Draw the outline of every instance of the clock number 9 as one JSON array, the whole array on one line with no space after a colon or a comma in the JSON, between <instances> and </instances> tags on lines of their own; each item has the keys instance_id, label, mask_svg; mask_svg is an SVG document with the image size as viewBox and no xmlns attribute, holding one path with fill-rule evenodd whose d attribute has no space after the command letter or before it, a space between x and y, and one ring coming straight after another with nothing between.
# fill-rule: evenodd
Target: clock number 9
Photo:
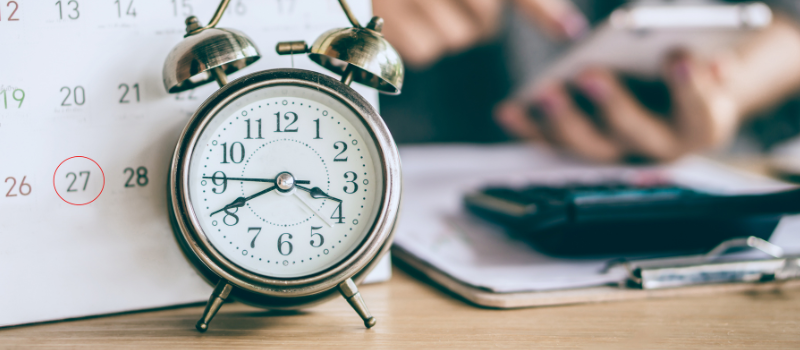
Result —
<instances>
[{"instance_id":1,"label":"clock number 9","mask_svg":"<svg viewBox=\"0 0 800 350\"><path fill-rule=\"evenodd\" d=\"M16 89L10 94L12 95L12 99L19 102L18 107L16 108L21 108L21 106L25 97L25 92L21 89ZM0 94L3 94L4 109L8 109L8 105L7 94L6 90L0 90ZM21 92L21 96L17 99L17 92Z\"/></svg>"},{"instance_id":2,"label":"clock number 9","mask_svg":"<svg viewBox=\"0 0 800 350\"><path fill-rule=\"evenodd\" d=\"M292 244L287 240L293 238L293 236L289 233L284 233L280 235L277 243L278 251L281 255L286 256L290 255L292 252L293 248ZM284 247L287 246L288 244L288 250L285 254L284 252ZM288 235L288 239L285 241L284 242L283 237L287 235Z\"/></svg>"},{"instance_id":3,"label":"clock number 9","mask_svg":"<svg viewBox=\"0 0 800 350\"><path fill-rule=\"evenodd\" d=\"M213 193L218 194L224 193L227 187L227 178L224 172L220 171L218 171L213 174L211 178L212 182L213 185L218 186L222 186L222 190L218 192L217 188L213 188L212 191ZM221 180L222 182L223 183L219 184L218 185L217 180ZM217 173L221 174L221 177L218 177Z\"/></svg>"},{"instance_id":4,"label":"clock number 9","mask_svg":"<svg viewBox=\"0 0 800 350\"><path fill-rule=\"evenodd\" d=\"M311 230L311 238L310 245L315 248L320 247L324 244L324 238L319 232L315 233L314 230L319 230L323 228L321 227L313 227L312 225ZM315 241L314 237L315 235L319 236L319 243L315 245Z\"/></svg>"},{"instance_id":5,"label":"clock number 9","mask_svg":"<svg viewBox=\"0 0 800 350\"><path fill-rule=\"evenodd\" d=\"M344 192L348 194L352 194L356 192L358 190L358 186L356 182L357 178L357 177L356 173L352 171L349 171L344 174L344 177L347 181L345 182L353 184L352 185L352 191L348 191L348 184L343 187ZM352 180L347 180L349 178L348 174L352 174Z\"/></svg>"}]
</instances>

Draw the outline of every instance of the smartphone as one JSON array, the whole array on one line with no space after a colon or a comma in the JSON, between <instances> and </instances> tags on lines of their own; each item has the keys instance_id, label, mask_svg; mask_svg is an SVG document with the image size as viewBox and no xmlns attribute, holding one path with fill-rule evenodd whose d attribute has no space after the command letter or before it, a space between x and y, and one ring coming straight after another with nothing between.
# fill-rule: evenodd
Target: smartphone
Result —
<instances>
[{"instance_id":1,"label":"smartphone","mask_svg":"<svg viewBox=\"0 0 800 350\"><path fill-rule=\"evenodd\" d=\"M617 9L584 40L578 43L561 58L537 77L533 85L538 85L550 80L569 81L578 73L589 67L603 67L640 80L658 80L664 60L671 51L682 48L701 58L739 45L761 29L770 25L773 17L770 8L763 3L728 4L715 2L675 2L643 2Z\"/></svg>"}]
</instances>

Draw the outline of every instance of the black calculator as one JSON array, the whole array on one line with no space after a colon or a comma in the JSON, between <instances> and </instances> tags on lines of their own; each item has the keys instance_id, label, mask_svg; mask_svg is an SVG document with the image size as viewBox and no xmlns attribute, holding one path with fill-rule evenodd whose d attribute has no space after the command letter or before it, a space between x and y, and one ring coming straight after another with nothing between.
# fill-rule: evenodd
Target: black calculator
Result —
<instances>
[{"instance_id":1,"label":"black calculator","mask_svg":"<svg viewBox=\"0 0 800 350\"><path fill-rule=\"evenodd\" d=\"M524 188L489 187L465 196L464 203L471 212L506 227L511 234L526 240L545 253L562 256L596 256L657 253L687 253L708 251L724 240L745 236L754 236L768 240L783 215L800 212L800 189L769 194L728 196L714 195L671 184L641 186L612 182L600 184L566 184L562 186L532 186Z\"/></svg>"}]
</instances>

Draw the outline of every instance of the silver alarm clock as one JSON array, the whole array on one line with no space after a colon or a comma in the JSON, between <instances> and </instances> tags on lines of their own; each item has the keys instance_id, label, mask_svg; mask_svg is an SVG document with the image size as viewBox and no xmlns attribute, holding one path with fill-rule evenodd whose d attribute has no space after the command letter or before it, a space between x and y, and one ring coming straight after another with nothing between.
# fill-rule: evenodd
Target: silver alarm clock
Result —
<instances>
[{"instance_id":1,"label":"silver alarm clock","mask_svg":"<svg viewBox=\"0 0 800 350\"><path fill-rule=\"evenodd\" d=\"M342 293L369 327L376 325L355 285L372 269L389 249L400 205L401 173L398 151L388 129L374 108L348 84L355 81L394 95L400 92L404 73L401 58L380 33L383 21L375 16L364 28L358 23L344 0L339 1L353 26L324 32L310 48L303 42L278 43L277 54L307 53L311 60L342 76L341 81L313 71L294 69L273 69L253 73L228 82L226 76L260 59L259 51L247 36L235 30L215 28L230 0L223 0L209 25L202 28L194 16L187 19L187 37L169 54L164 67L164 85L173 94L216 80L221 87L199 107L182 133L172 159L168 190L175 236L188 259L215 288L197 328L203 332L226 298L269 309L293 309L306 307Z\"/></svg>"}]
</instances>

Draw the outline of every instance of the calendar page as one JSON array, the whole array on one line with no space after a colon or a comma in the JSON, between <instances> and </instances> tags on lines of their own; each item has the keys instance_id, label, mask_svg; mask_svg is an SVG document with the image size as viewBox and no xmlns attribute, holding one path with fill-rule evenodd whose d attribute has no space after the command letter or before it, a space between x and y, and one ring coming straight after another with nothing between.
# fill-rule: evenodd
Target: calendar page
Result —
<instances>
[{"instance_id":1,"label":"calendar page","mask_svg":"<svg viewBox=\"0 0 800 350\"><path fill-rule=\"evenodd\" d=\"M192 303L207 300L212 288L203 281L183 256L172 233L167 210L166 180L170 158L180 133L195 110L218 86L214 83L175 95L167 94L162 82L162 66L170 50L184 38L186 16L196 15L204 25L209 21L220 2L211 0L0 0L0 147L0 311L0 326ZM253 39L263 58L231 76L231 80L254 71L291 66L328 73L304 56L278 56L274 49L278 41L305 40L310 44L322 31L350 25L336 0L233 0L218 27L238 29ZM365 24L371 16L369 0L349 0L357 17ZM372 89L353 85L356 90L377 106L377 93ZM387 277L388 266L385 262L378 272Z\"/></svg>"}]
</instances>

